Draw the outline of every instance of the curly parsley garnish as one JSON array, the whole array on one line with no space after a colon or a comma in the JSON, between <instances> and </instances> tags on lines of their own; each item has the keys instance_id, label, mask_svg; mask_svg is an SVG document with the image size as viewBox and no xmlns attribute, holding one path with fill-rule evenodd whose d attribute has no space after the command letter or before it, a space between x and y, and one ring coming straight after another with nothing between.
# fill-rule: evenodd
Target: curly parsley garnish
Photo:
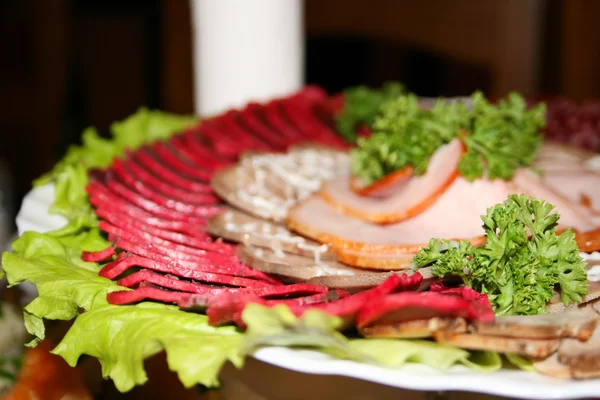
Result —
<instances>
[{"instance_id":1,"label":"curly parsley garnish","mask_svg":"<svg viewBox=\"0 0 600 400\"><path fill-rule=\"evenodd\" d=\"M581 301L588 289L588 281L585 263L580 256L573 232L568 229L557 235L556 228L559 215L553 211L553 206L547 202L520 195L510 195L505 202L490 208L482 218L486 241L482 247L474 247L467 241L458 242L434 239L413 258L415 269L431 265L436 276L460 276L466 285L488 296L491 303L498 315L528 315L545 313L547 303L553 298L555 286L560 288L561 301L566 305Z\"/></svg>"},{"instance_id":2,"label":"curly parsley garnish","mask_svg":"<svg viewBox=\"0 0 600 400\"><path fill-rule=\"evenodd\" d=\"M410 93L382 103L379 116L373 122L373 135L368 138L358 138L356 149L351 152L353 174L369 184L403 167L412 166L415 176L425 173L432 154L441 146L458 136L465 143L466 151L458 165L459 173L470 181L482 177L510 180L517 169L531 164L542 141L541 129L545 123L545 106L541 104L529 109L521 96L515 93L510 94L507 99L491 105L479 91L471 95L472 104L470 108L463 102L449 102L439 99L431 110L419 109L417 97Z\"/></svg>"},{"instance_id":3,"label":"curly parsley garnish","mask_svg":"<svg viewBox=\"0 0 600 400\"><path fill-rule=\"evenodd\" d=\"M336 125L338 131L343 138L350 143L355 143L357 138L357 130L360 125L372 126L375 119L379 114L381 106L388 100L393 99L405 93L405 88L401 83L395 82L388 82L383 85L381 89L374 89L364 86L350 87L343 92L344 104L343 110L335 116Z\"/></svg>"}]
</instances>

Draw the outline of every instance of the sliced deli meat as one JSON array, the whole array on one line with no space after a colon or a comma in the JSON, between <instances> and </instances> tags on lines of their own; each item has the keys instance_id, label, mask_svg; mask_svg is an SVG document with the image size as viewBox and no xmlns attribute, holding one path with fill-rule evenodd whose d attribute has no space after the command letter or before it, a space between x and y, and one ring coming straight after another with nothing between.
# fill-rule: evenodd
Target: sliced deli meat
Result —
<instances>
[{"instance_id":1,"label":"sliced deli meat","mask_svg":"<svg viewBox=\"0 0 600 400\"><path fill-rule=\"evenodd\" d=\"M324 184L320 194L337 210L354 217L376 224L391 224L406 220L422 213L435 203L452 184L458 175L457 166L464 152L464 147L460 139L455 139L449 143L439 148L432 156L426 172L423 176L414 176L402 183L395 185L393 192L383 199L358 194L352 189L351 178L333 180Z\"/></svg>"},{"instance_id":2,"label":"sliced deli meat","mask_svg":"<svg viewBox=\"0 0 600 400\"><path fill-rule=\"evenodd\" d=\"M213 235L229 241L270 249L284 251L288 253L317 258L321 260L334 260L335 256L327 246L298 235L293 234L283 225L264 220L235 209L230 209L210 218L207 225L207 231Z\"/></svg>"},{"instance_id":3,"label":"sliced deli meat","mask_svg":"<svg viewBox=\"0 0 600 400\"><path fill-rule=\"evenodd\" d=\"M465 239L477 243L482 243L481 215L485 214L487 208L506 200L509 194L514 192L514 186L507 182L501 181L478 180L471 183L459 176L436 202L419 215L397 224L382 225L372 224L357 218L349 216L337 211L328 203L318 196L313 196L291 208L288 218L288 225L290 229L314 240L332 245L334 249L338 247L355 251L383 254L417 253L422 247L426 246L432 237L443 239Z\"/></svg>"},{"instance_id":4,"label":"sliced deli meat","mask_svg":"<svg viewBox=\"0 0 600 400\"><path fill-rule=\"evenodd\" d=\"M413 177L413 172L412 167L408 166L391 173L371 184L365 184L360 178L354 177L350 180L350 188L356 193L362 196L366 196L378 198L386 198L392 196L405 188L410 179Z\"/></svg>"},{"instance_id":5,"label":"sliced deli meat","mask_svg":"<svg viewBox=\"0 0 600 400\"><path fill-rule=\"evenodd\" d=\"M384 324L365 327L359 330L364 337L384 338L407 339L424 338L428 338L432 336L434 332L442 330L454 333L466 333L468 328L467 320L460 318L438 317L434 317L429 319L419 319L389 324Z\"/></svg>"}]
</instances>

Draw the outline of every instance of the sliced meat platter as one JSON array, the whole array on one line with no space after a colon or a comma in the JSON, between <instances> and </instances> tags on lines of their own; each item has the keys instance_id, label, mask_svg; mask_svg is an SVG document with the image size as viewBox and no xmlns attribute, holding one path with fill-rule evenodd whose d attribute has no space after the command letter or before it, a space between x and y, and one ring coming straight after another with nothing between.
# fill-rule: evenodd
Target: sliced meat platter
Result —
<instances>
[{"instance_id":1,"label":"sliced meat platter","mask_svg":"<svg viewBox=\"0 0 600 400\"><path fill-rule=\"evenodd\" d=\"M415 270L414 257L435 238L452 241L465 240L475 247L485 244L481 215L514 193L544 199L555 206L560 215L557 230L573 230L582 255L600 250L600 157L593 151L564 144L582 144L586 140L558 136L556 118L549 115L548 140L541 146L531 169L519 168L512 179L467 179L458 173L458 164L467 150L459 137L433 151L427 171L419 176L408 166L368 184L353 176L352 147L336 132L332 99L322 89L310 86L293 95L263 103L254 103L205 120L166 141L151 143L115 159L107 169L90 173L89 199L112 246L97 252L84 252L82 260L102 263L99 275L116 281L124 289L108 294L108 303L120 305L151 301L173 304L190 312L206 312L212 325L235 324L244 329L242 313L246 304L287 305L296 316L312 308L343 318L343 329L357 329L365 338L425 338L467 349L514 353L533 359L535 369L543 374L568 378L600 377L600 285L591 260L589 291L576 305L563 307L559 288L543 315L496 316L487 294L479 293L460 282L435 277L430 267ZM436 107L434 100L421 99L420 107ZM464 100L471 108L470 98L451 100L451 104Z\"/></svg>"}]
</instances>

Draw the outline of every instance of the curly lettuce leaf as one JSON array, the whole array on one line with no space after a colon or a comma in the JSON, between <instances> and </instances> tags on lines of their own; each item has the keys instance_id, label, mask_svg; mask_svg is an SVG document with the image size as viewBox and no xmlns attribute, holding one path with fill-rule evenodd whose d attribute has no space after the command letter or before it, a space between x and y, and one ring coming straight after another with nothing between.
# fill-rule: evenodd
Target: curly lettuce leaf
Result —
<instances>
[{"instance_id":1,"label":"curly lettuce leaf","mask_svg":"<svg viewBox=\"0 0 600 400\"><path fill-rule=\"evenodd\" d=\"M409 363L421 363L443 371L459 363L476 370L492 371L501 368L502 360L496 352L472 352L426 340L370 339L348 338L338 331L342 324L341 319L316 310L308 310L299 319L283 304L271 308L251 303L245 308L242 317L248 327L242 343L242 350L245 355L263 346L281 346L309 348L324 352L335 358L362 362L392 368L399 368Z\"/></svg>"},{"instance_id":2,"label":"curly lettuce leaf","mask_svg":"<svg viewBox=\"0 0 600 400\"><path fill-rule=\"evenodd\" d=\"M98 244L104 241L97 229L85 235L60 237L32 232L26 232L12 244L14 253L5 252L2 257L2 264L10 285L13 286L26 281L36 286L38 291L38 296L24 308L24 318L27 331L35 337L29 345L34 346L45 337L43 319L70 320L79 315L80 309L90 310L99 305L106 304L106 294L111 291L124 289L113 282L98 275L98 264L81 261L81 248L68 245L72 244L93 250L98 248Z\"/></svg>"},{"instance_id":3,"label":"curly lettuce leaf","mask_svg":"<svg viewBox=\"0 0 600 400\"><path fill-rule=\"evenodd\" d=\"M196 118L142 108L134 114L123 121L113 123L110 128L111 138L102 138L94 128L89 128L84 131L81 145L73 145L68 149L66 154L55 166L51 171L34 181L34 186L39 186L50 183L55 183L55 199L49 212L62 215L70 221L76 218L83 218L88 226L92 227L97 225L97 220L89 203L85 187L88 182L88 173L90 169L108 167L115 156L120 156L128 149L134 149L146 143L167 138L193 124L197 121Z\"/></svg>"},{"instance_id":4,"label":"curly lettuce leaf","mask_svg":"<svg viewBox=\"0 0 600 400\"><path fill-rule=\"evenodd\" d=\"M105 305L81 314L53 352L63 357L71 366L75 366L80 356L85 354L97 358L101 364L103 376L113 380L117 389L122 392L128 391L136 385L143 385L148 379L144 367L144 360L164 350L166 351L169 368L177 373L182 383L188 388L198 384L208 387L218 386L218 374L225 361L231 361L237 368L243 365L243 358L238 350L243 336L233 327L213 327L208 325L206 316L177 310L177 307L154 303L141 303L134 306L121 306Z\"/></svg>"}]
</instances>

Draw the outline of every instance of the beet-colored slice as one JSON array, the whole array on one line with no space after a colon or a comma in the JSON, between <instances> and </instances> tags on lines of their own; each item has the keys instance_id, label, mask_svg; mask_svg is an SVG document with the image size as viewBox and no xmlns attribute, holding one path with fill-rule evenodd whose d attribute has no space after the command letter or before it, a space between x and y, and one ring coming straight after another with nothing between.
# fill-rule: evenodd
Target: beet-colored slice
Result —
<instances>
[{"instance_id":1,"label":"beet-colored slice","mask_svg":"<svg viewBox=\"0 0 600 400\"><path fill-rule=\"evenodd\" d=\"M210 169L206 169L201 167L195 166L181 153L165 142L156 142L151 147L157 157L158 158L174 170L183 174L191 178L205 181L209 181L214 171Z\"/></svg>"},{"instance_id":2,"label":"beet-colored slice","mask_svg":"<svg viewBox=\"0 0 600 400\"><path fill-rule=\"evenodd\" d=\"M125 195L120 192L118 194L132 202L128 196L132 196L137 192L141 198L149 201L161 207L172 210L179 213L193 215L203 217L207 209L217 205L220 201L215 195L204 195L205 204L193 204L174 200L155 192L130 176L125 176L126 181L117 177L114 170L108 169L106 172L106 180L108 187L115 192L113 185L117 184L126 189L129 194Z\"/></svg>"},{"instance_id":3,"label":"beet-colored slice","mask_svg":"<svg viewBox=\"0 0 600 400\"><path fill-rule=\"evenodd\" d=\"M99 262L106 261L112 258L116 254L114 249L111 245L105 249L99 251L93 252L88 252L86 251L82 252L82 260L88 262Z\"/></svg>"},{"instance_id":4,"label":"beet-colored slice","mask_svg":"<svg viewBox=\"0 0 600 400\"><path fill-rule=\"evenodd\" d=\"M181 301L186 302L187 298L194 296L195 294L170 291L152 287L145 287L130 291L118 291L107 293L107 300L109 304L118 305L124 305L137 303L146 300L154 300L166 303L172 303L176 304Z\"/></svg>"},{"instance_id":5,"label":"beet-colored slice","mask_svg":"<svg viewBox=\"0 0 600 400\"><path fill-rule=\"evenodd\" d=\"M186 156L189 160L200 167L215 171L230 164L228 160L217 159L206 146L199 144L197 140L187 141L188 132L172 138L170 142L173 146L176 149Z\"/></svg>"},{"instance_id":6,"label":"beet-colored slice","mask_svg":"<svg viewBox=\"0 0 600 400\"><path fill-rule=\"evenodd\" d=\"M290 100L284 103L285 115L289 118L290 122L298 127L298 128L307 138L342 149L348 148L348 144L338 135L334 132L329 130L326 126L316 119L307 105L298 101Z\"/></svg>"},{"instance_id":7,"label":"beet-colored slice","mask_svg":"<svg viewBox=\"0 0 600 400\"><path fill-rule=\"evenodd\" d=\"M240 123L239 118L239 111L235 110L230 110L221 116L220 118L224 127L229 134L249 150L265 151L269 152L275 150L272 144L265 142L258 137L253 135L250 131L246 130Z\"/></svg>"},{"instance_id":8,"label":"beet-colored slice","mask_svg":"<svg viewBox=\"0 0 600 400\"><path fill-rule=\"evenodd\" d=\"M173 190L162 192L151 184L146 183L146 181L139 178L139 175L135 174L118 159L114 159L111 169L116 177L120 180L127 186L137 191L142 195L147 198L169 208L177 209L177 204L192 205L209 205L218 203L219 199L210 192L202 193L196 193L184 192L179 196L173 195Z\"/></svg>"},{"instance_id":9,"label":"beet-colored slice","mask_svg":"<svg viewBox=\"0 0 600 400\"><path fill-rule=\"evenodd\" d=\"M257 116L255 112L256 108L261 108L263 107L255 103L251 103L244 108L239 115L240 121L248 129L278 150L285 150L293 143L278 132L274 131L261 120Z\"/></svg>"},{"instance_id":10,"label":"beet-colored slice","mask_svg":"<svg viewBox=\"0 0 600 400\"><path fill-rule=\"evenodd\" d=\"M193 268L185 267L175 261L170 261L166 262L152 259L136 255L122 253L115 260L107 264L99 271L99 275L110 279L114 279L132 267L140 267L174 275L184 278L192 279L199 281L239 287L258 287L271 285L269 283L261 280L251 279L248 277L230 275L218 273L216 268Z\"/></svg>"},{"instance_id":11,"label":"beet-colored slice","mask_svg":"<svg viewBox=\"0 0 600 400\"><path fill-rule=\"evenodd\" d=\"M173 265L179 269L200 270L205 272L258 279L267 282L273 285L281 285L282 283L262 272L253 269L241 263L236 256L227 256L216 253L208 253L201 257L196 257L194 261L177 259L158 253L151 244L143 243L135 243L120 237L115 247L137 255L170 265Z\"/></svg>"},{"instance_id":12,"label":"beet-colored slice","mask_svg":"<svg viewBox=\"0 0 600 400\"><path fill-rule=\"evenodd\" d=\"M467 286L455 287L447 287L442 280L438 280L430 284L429 291L436 292L444 294L453 294L461 297L467 300L475 302L486 308L492 309L492 306L487 295L479 292Z\"/></svg>"},{"instance_id":13,"label":"beet-colored slice","mask_svg":"<svg viewBox=\"0 0 600 400\"><path fill-rule=\"evenodd\" d=\"M123 287L134 288L145 282L169 289L198 294L218 294L223 292L234 293L246 293L250 292L264 299L274 299L279 298L304 296L328 292L327 288L322 286L306 284L300 284L273 286L251 287L243 288L217 287L210 285L202 284L194 281L184 280L175 276L159 274L148 270L141 270L119 280L118 284Z\"/></svg>"},{"instance_id":14,"label":"beet-colored slice","mask_svg":"<svg viewBox=\"0 0 600 400\"><path fill-rule=\"evenodd\" d=\"M201 219L206 218L217 214L223 210L223 207L211 205L207 206L194 206L192 209L184 211L178 211L164 207L152 201L141 196L137 193L129 189L109 176L106 185L109 190L115 194L123 198L129 202L153 214L167 219L188 221L190 218Z\"/></svg>"},{"instance_id":15,"label":"beet-colored slice","mask_svg":"<svg viewBox=\"0 0 600 400\"><path fill-rule=\"evenodd\" d=\"M123 172L124 173L130 174L148 186L155 189L162 194L175 200L184 201L190 203L202 203L207 195L213 194L212 189L207 183L202 191L192 192L182 189L167 182L157 177L133 160L129 158L122 160L123 161L116 159L113 162L112 166L116 171L122 164Z\"/></svg>"},{"instance_id":16,"label":"beet-colored slice","mask_svg":"<svg viewBox=\"0 0 600 400\"><path fill-rule=\"evenodd\" d=\"M140 241L167 249L167 255L180 253L192 256L203 256L209 252L214 252L223 254L228 256L232 256L236 254L236 246L217 242L198 242L208 245L205 249L190 246L183 244L173 242L169 240L158 237L147 231L139 228L139 225L126 223L118 221L114 225L105 220L99 222L99 228L105 232L133 242Z\"/></svg>"},{"instance_id":17,"label":"beet-colored slice","mask_svg":"<svg viewBox=\"0 0 600 400\"><path fill-rule=\"evenodd\" d=\"M324 304L329 304L347 296L346 292L340 291L329 291L331 292L317 294L291 299L265 300L252 293L242 295L238 294L224 293L214 296L208 298L206 314L210 325L220 325L232 322L241 328L245 328L245 324L241 318L244 308L251 303L260 304L266 306L273 306L283 304L287 306L291 309L303 309L309 307Z\"/></svg>"},{"instance_id":18,"label":"beet-colored slice","mask_svg":"<svg viewBox=\"0 0 600 400\"><path fill-rule=\"evenodd\" d=\"M195 241L208 241L211 237L202 229L202 225L191 224L180 221L163 220L147 213L133 206L125 207L120 204L115 204L101 197L93 196L89 201L96 207L95 212L98 217L114 222L119 221L130 224L136 224L139 228L147 231L158 237L180 243L187 243L191 238Z\"/></svg>"},{"instance_id":19,"label":"beet-colored slice","mask_svg":"<svg viewBox=\"0 0 600 400\"><path fill-rule=\"evenodd\" d=\"M135 152L127 155L160 179L169 182L173 185L178 187L181 189L193 192L206 193L206 181L202 182L185 176L167 167L155 158L150 155L146 149L142 148Z\"/></svg>"},{"instance_id":20,"label":"beet-colored slice","mask_svg":"<svg viewBox=\"0 0 600 400\"><path fill-rule=\"evenodd\" d=\"M238 159L239 155L248 149L245 145L237 141L225 127L220 119L211 119L213 120L206 121L201 125L200 130L201 137L204 138L217 153L225 157Z\"/></svg>"},{"instance_id":21,"label":"beet-colored slice","mask_svg":"<svg viewBox=\"0 0 600 400\"><path fill-rule=\"evenodd\" d=\"M448 317L463 318L467 320L493 321L494 313L492 309L481 305L476 302L465 299L460 296L435 292L404 292L383 297L376 302L368 303L362 308L357 317L357 327L362 328L375 325L385 325L420 319L427 319L435 317Z\"/></svg>"},{"instance_id":22,"label":"beet-colored slice","mask_svg":"<svg viewBox=\"0 0 600 400\"><path fill-rule=\"evenodd\" d=\"M273 129L281 134L293 144L303 141L305 138L303 134L295 127L291 125L283 115L283 106L282 101L278 100L269 102L262 110L257 109L256 112L258 116L264 115L265 120Z\"/></svg>"}]
</instances>

